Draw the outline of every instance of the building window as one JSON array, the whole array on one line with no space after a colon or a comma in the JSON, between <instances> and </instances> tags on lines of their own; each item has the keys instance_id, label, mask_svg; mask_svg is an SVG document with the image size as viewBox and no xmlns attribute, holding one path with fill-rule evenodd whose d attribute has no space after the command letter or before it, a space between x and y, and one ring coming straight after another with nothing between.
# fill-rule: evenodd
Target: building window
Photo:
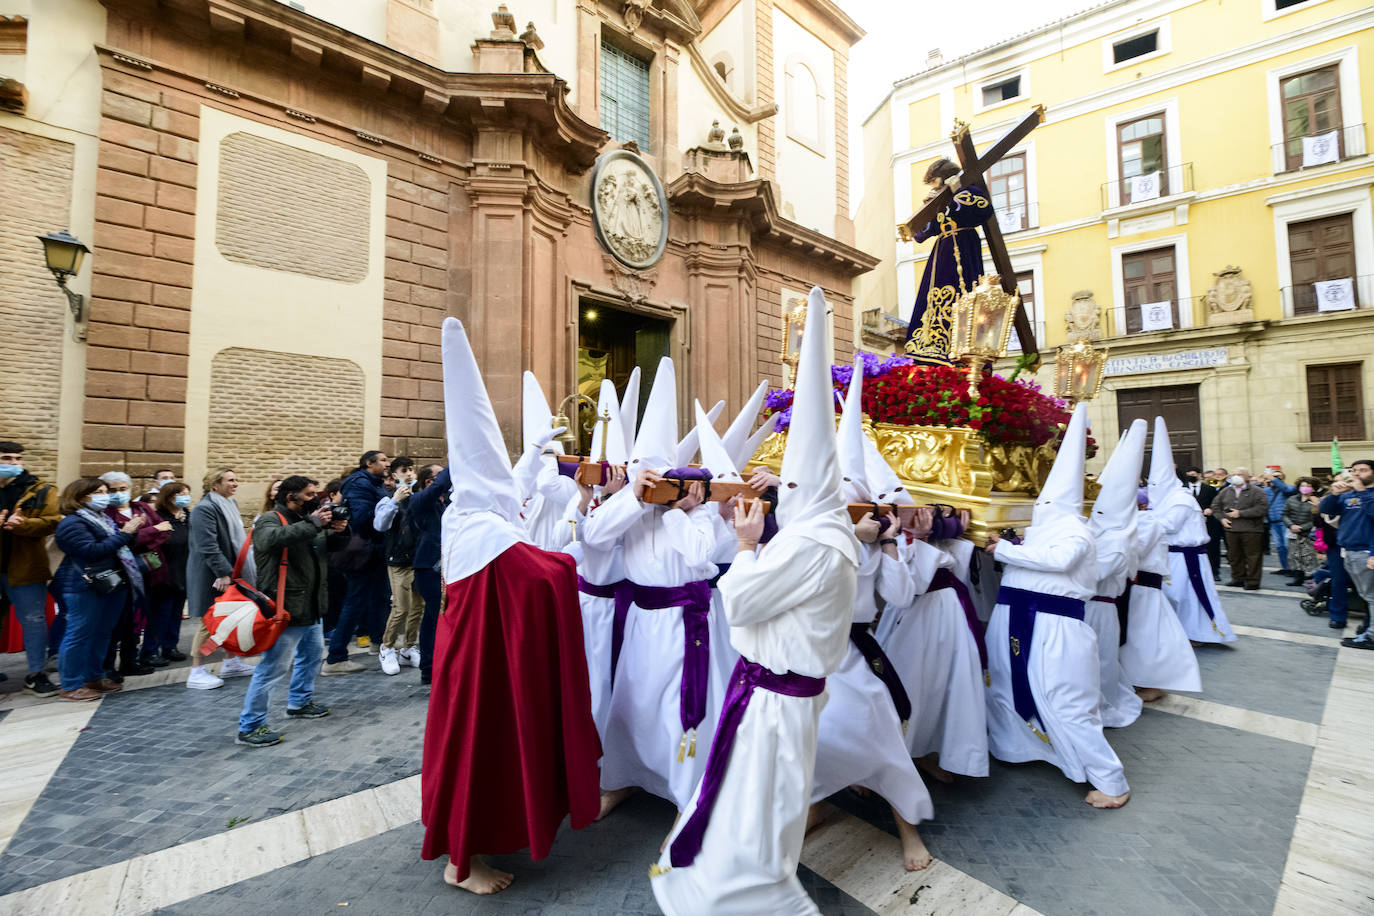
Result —
<instances>
[{"instance_id":1,"label":"building window","mask_svg":"<svg viewBox=\"0 0 1374 916\"><path fill-rule=\"evenodd\" d=\"M1274 6L1275 10L1282 10L1301 5L1309 0L1274 0Z\"/></svg>"},{"instance_id":2,"label":"building window","mask_svg":"<svg viewBox=\"0 0 1374 916\"><path fill-rule=\"evenodd\" d=\"M1362 440L1366 437L1363 407L1362 367L1360 363L1309 365L1307 371L1308 409L1310 442L1321 442L1336 438L1348 440Z\"/></svg>"},{"instance_id":3,"label":"building window","mask_svg":"<svg viewBox=\"0 0 1374 916\"><path fill-rule=\"evenodd\" d=\"M1019 231L1028 227L1028 214L1026 157L1024 153L1017 153L1005 157L994 164L987 174L990 193L1000 228L1003 232Z\"/></svg>"},{"instance_id":4,"label":"building window","mask_svg":"<svg viewBox=\"0 0 1374 916\"><path fill-rule=\"evenodd\" d=\"M1017 287L1028 322L1038 336L1040 332L1037 318L1035 284L1033 271L1022 271L1015 274ZM1022 351L1022 347L1017 332L1013 329L1010 336L1008 347L1009 351Z\"/></svg>"},{"instance_id":5,"label":"building window","mask_svg":"<svg viewBox=\"0 0 1374 916\"><path fill-rule=\"evenodd\" d=\"M1337 161L1345 157L1341 115L1340 92L1338 66L1333 65L1291 76L1281 81L1285 162L1285 170L1291 170L1325 161ZM1311 149L1304 153L1304 138L1317 138L1334 132L1336 136L1334 159L1320 153L1314 157Z\"/></svg>"},{"instance_id":6,"label":"building window","mask_svg":"<svg viewBox=\"0 0 1374 916\"><path fill-rule=\"evenodd\" d=\"M1161 330L1180 327L1177 295L1176 252L1173 246L1122 255L1123 292L1125 307L1126 330L1128 334Z\"/></svg>"},{"instance_id":7,"label":"building window","mask_svg":"<svg viewBox=\"0 0 1374 916\"><path fill-rule=\"evenodd\" d=\"M1021 97L1021 80L1019 75L981 87L983 107L990 107Z\"/></svg>"},{"instance_id":8,"label":"building window","mask_svg":"<svg viewBox=\"0 0 1374 916\"><path fill-rule=\"evenodd\" d=\"M1292 315L1316 314L1319 310L1316 284L1323 281L1350 279L1350 295L1358 297L1354 240L1353 215L1347 213L1288 224L1289 255L1292 285L1291 289Z\"/></svg>"},{"instance_id":9,"label":"building window","mask_svg":"<svg viewBox=\"0 0 1374 916\"><path fill-rule=\"evenodd\" d=\"M785 114L787 136L823 156L823 145L824 106L825 100L821 83L811 65L798 57L788 61L785 67Z\"/></svg>"},{"instance_id":10,"label":"building window","mask_svg":"<svg viewBox=\"0 0 1374 916\"><path fill-rule=\"evenodd\" d=\"M612 139L621 142L635 141L643 152L649 151L650 120L649 113L650 86L649 63L603 40L601 46L600 94L601 116L601 127L609 133Z\"/></svg>"},{"instance_id":11,"label":"building window","mask_svg":"<svg viewBox=\"0 0 1374 916\"><path fill-rule=\"evenodd\" d=\"M1113 43L1112 47L1113 63L1118 64L1153 53L1159 50L1159 35L1158 30L1153 30L1144 34Z\"/></svg>"},{"instance_id":12,"label":"building window","mask_svg":"<svg viewBox=\"0 0 1374 916\"><path fill-rule=\"evenodd\" d=\"M1155 199L1169 194L1169 174L1167 158L1166 118L1163 112L1118 124L1118 150L1120 183L1120 200L1123 205L1138 200Z\"/></svg>"}]
</instances>

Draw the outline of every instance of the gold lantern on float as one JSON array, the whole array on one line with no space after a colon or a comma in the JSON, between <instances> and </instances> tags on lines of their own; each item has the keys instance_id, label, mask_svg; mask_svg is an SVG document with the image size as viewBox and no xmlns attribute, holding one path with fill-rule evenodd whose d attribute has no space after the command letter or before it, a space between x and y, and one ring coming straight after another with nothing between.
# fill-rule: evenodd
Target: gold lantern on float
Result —
<instances>
[{"instance_id":1,"label":"gold lantern on float","mask_svg":"<svg viewBox=\"0 0 1374 916\"><path fill-rule=\"evenodd\" d=\"M1018 294L1005 292L1001 287L999 275L983 275L972 289L963 293L955 303L949 351L951 359L967 363L969 367L969 398L976 399L984 365L1005 355L1020 299Z\"/></svg>"},{"instance_id":2,"label":"gold lantern on float","mask_svg":"<svg viewBox=\"0 0 1374 916\"><path fill-rule=\"evenodd\" d=\"M1080 339L1071 345L1060 347L1057 352L1055 394L1073 404L1096 397L1102 386L1108 349L1097 350L1088 339Z\"/></svg>"},{"instance_id":3,"label":"gold lantern on float","mask_svg":"<svg viewBox=\"0 0 1374 916\"><path fill-rule=\"evenodd\" d=\"M807 311L807 300L797 296L788 302L783 315L784 322L782 346L780 360L786 369L785 387L791 388L795 386Z\"/></svg>"}]
</instances>

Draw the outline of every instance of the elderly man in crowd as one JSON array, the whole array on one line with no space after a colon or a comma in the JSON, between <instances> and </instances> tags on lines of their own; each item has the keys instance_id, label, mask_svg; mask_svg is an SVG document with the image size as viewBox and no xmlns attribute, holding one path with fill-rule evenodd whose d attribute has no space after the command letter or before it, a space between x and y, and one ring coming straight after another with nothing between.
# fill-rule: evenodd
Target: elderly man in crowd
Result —
<instances>
[{"instance_id":1,"label":"elderly man in crowd","mask_svg":"<svg viewBox=\"0 0 1374 916\"><path fill-rule=\"evenodd\" d=\"M1267 531L1268 499L1264 491L1255 485L1247 468L1237 467L1227 479L1227 484L1216 496L1211 506L1214 515L1219 516L1226 531L1227 546L1232 572L1231 586L1243 586L1247 590L1259 590L1261 579L1264 542Z\"/></svg>"}]
</instances>

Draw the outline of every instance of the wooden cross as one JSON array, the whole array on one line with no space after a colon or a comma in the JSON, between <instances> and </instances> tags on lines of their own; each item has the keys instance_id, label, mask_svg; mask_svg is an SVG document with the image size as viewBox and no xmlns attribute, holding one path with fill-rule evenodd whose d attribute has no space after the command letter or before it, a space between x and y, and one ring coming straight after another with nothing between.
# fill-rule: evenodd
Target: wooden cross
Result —
<instances>
[{"instance_id":1,"label":"wooden cross","mask_svg":"<svg viewBox=\"0 0 1374 916\"><path fill-rule=\"evenodd\" d=\"M989 149L983 156L979 157L972 141L968 124L957 120L951 136L961 167L957 182L958 187L977 185L987 188L985 173L1044 120L1045 108L1040 104ZM1004 293L1017 293L1016 277L995 215L982 226L992 261ZM951 203L955 190L948 185L897 229L903 241L909 241ZM1032 369L1039 364L1039 354L1034 332L1022 305L1018 305L1014 321L1014 327L1024 355L1031 358Z\"/></svg>"}]
</instances>

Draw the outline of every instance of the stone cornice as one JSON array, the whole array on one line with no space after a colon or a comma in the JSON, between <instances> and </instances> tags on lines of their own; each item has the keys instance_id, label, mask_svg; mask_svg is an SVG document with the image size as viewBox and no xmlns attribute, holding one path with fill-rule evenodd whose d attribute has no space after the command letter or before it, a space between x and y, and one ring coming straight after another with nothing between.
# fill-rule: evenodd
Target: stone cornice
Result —
<instances>
[{"instance_id":1,"label":"stone cornice","mask_svg":"<svg viewBox=\"0 0 1374 916\"><path fill-rule=\"evenodd\" d=\"M384 93L390 103L405 100L428 114L464 118L489 117L501 110L541 125L540 142L565 154L581 170L589 168L609 136L597 126L582 120L567 103L568 85L551 72L455 73L444 71L273 0L181 0L176 11L206 25L210 37L242 41L339 74L352 75L362 92ZM145 0L101 0L104 6L136 20L146 19L149 10ZM136 58L149 66L175 73L179 72L136 51L96 46L102 54ZM287 100L265 100L285 107ZM183 74L203 79L203 75Z\"/></svg>"},{"instance_id":2,"label":"stone cornice","mask_svg":"<svg viewBox=\"0 0 1374 916\"><path fill-rule=\"evenodd\" d=\"M761 179L735 183L724 183L711 180L698 173L687 172L672 181L665 189L670 202L678 209L718 214L723 210L733 210L749 219L756 241L792 250L799 255L811 258L827 258L843 271L853 276L872 270L881 260L842 242L786 219L779 212L776 195L771 182Z\"/></svg>"},{"instance_id":3,"label":"stone cornice","mask_svg":"<svg viewBox=\"0 0 1374 916\"><path fill-rule=\"evenodd\" d=\"M754 123L777 114L779 109L776 102L765 103L751 108L733 94L720 78L719 74L711 66L696 43L692 42L685 46L694 71L710 93L713 99L724 108L731 117L743 123Z\"/></svg>"}]
</instances>

